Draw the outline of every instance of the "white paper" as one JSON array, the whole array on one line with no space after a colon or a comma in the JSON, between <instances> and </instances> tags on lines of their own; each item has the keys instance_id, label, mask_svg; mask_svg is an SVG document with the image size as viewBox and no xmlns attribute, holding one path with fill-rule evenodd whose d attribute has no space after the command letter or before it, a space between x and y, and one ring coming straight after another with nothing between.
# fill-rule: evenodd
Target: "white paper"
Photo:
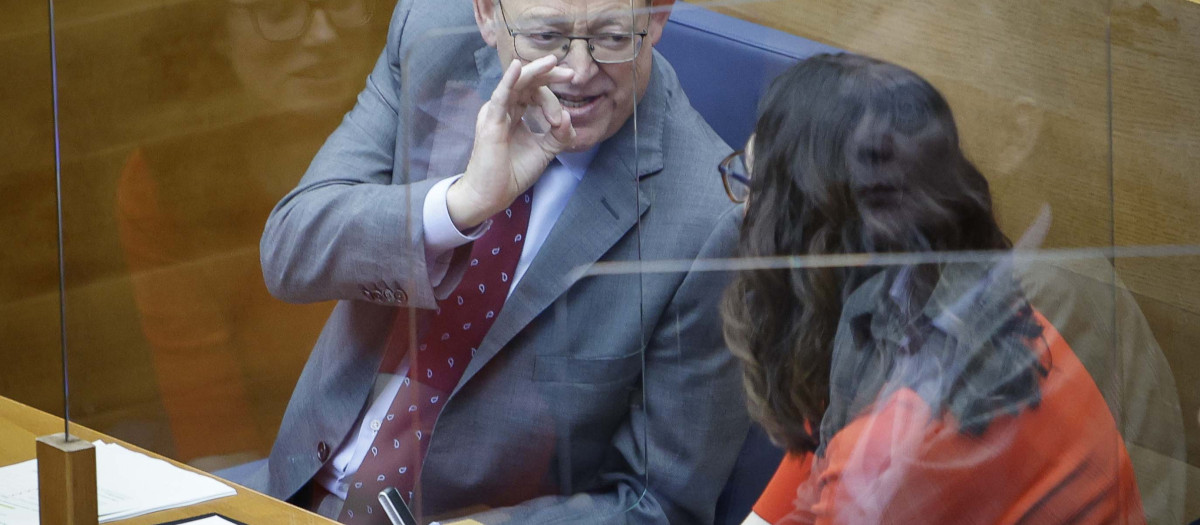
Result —
<instances>
[{"instance_id":1,"label":"white paper","mask_svg":"<svg viewBox=\"0 0 1200 525\"><path fill-rule=\"evenodd\" d=\"M97 475L99 516L101 523L128 518L162 510L190 505L236 494L235 490L218 480L177 467L167 462L112 444L96 441ZM36 459L0 468L0 525L39 525ZM209 522L203 520L195 523L229 523L224 520Z\"/></svg>"},{"instance_id":2,"label":"white paper","mask_svg":"<svg viewBox=\"0 0 1200 525\"><path fill-rule=\"evenodd\" d=\"M189 521L185 522L186 525L236 525L235 523L223 518L219 516L210 516L202 519Z\"/></svg>"}]
</instances>

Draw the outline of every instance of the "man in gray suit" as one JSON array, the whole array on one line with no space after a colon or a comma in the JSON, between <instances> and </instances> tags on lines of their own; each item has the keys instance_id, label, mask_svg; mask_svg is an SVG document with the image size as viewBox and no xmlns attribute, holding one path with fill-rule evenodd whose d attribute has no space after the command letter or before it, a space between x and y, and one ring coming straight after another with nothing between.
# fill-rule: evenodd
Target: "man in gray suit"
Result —
<instances>
[{"instance_id":1,"label":"man in gray suit","mask_svg":"<svg viewBox=\"0 0 1200 525\"><path fill-rule=\"evenodd\" d=\"M269 460L265 491L348 523L386 523L373 500L379 486L396 485L424 520L467 517L479 523L708 523L748 427L736 365L723 345L716 303L728 276L702 270L572 278L576 269L607 261L690 260L730 256L741 214L724 195L714 167L730 150L690 106L670 65L652 49L661 35L672 1L623 0L474 0L473 10L465 0L402 0L393 14L387 44L356 105L323 147L298 185L272 212L260 245L264 275L272 294L292 302L339 300L295 389ZM509 253L511 267L481 270ZM486 306L499 285L498 307ZM479 317L455 318L474 307Z\"/></svg>"}]
</instances>

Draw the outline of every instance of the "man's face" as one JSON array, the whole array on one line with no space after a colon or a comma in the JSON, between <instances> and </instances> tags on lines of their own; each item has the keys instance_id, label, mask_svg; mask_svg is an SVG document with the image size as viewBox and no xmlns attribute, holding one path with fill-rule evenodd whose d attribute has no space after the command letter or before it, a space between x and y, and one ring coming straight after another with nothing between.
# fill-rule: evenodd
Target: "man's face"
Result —
<instances>
[{"instance_id":1,"label":"man's face","mask_svg":"<svg viewBox=\"0 0 1200 525\"><path fill-rule=\"evenodd\" d=\"M593 60L583 40L572 41L569 52L558 64L575 72L570 83L548 85L569 113L577 135L569 151L584 151L613 136L631 116L635 104L645 91L651 73L652 59L651 47L658 41L669 13L648 13L646 0L581 0L503 0L503 16L499 4L491 0L476 0L475 4L478 24L485 41L496 48L502 65L506 65L515 59L527 64L532 57L519 57L516 51L515 42L505 25L518 32L553 33L574 36L586 36L608 33L648 32L637 58L632 62L613 64L599 64Z\"/></svg>"}]
</instances>

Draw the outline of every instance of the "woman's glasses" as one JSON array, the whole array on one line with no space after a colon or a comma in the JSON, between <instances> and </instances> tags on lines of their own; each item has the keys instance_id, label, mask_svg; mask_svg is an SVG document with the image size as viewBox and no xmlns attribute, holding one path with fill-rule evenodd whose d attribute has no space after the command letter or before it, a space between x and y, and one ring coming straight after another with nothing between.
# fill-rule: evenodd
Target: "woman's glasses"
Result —
<instances>
[{"instance_id":1,"label":"woman's glasses","mask_svg":"<svg viewBox=\"0 0 1200 525\"><path fill-rule=\"evenodd\" d=\"M371 19L375 8L375 0L255 0L248 2L234 2L233 6L249 11L256 30L261 37L268 41L279 42L297 39L307 32L312 22L314 12L317 8L324 12L333 26L340 29L345 29L363 26Z\"/></svg>"},{"instance_id":2,"label":"woman's glasses","mask_svg":"<svg viewBox=\"0 0 1200 525\"><path fill-rule=\"evenodd\" d=\"M750 193L750 180L744 151L735 151L728 156L717 166L726 192L731 201L735 203L745 203Z\"/></svg>"}]
</instances>

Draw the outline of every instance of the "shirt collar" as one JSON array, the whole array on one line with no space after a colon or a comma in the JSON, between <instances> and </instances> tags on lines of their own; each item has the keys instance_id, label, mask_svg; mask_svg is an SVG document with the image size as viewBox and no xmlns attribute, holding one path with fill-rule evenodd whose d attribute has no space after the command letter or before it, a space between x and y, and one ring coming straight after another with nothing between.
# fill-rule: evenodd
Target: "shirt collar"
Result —
<instances>
[{"instance_id":1,"label":"shirt collar","mask_svg":"<svg viewBox=\"0 0 1200 525\"><path fill-rule=\"evenodd\" d=\"M1001 299L1011 294L1012 283L1004 280L1004 267L992 268L986 265L969 263L949 264L941 269L941 275L923 309L923 315L927 316L932 326L947 335L961 337L971 330L979 328L980 316L1007 318L1009 304ZM889 310L880 301L903 307L911 298L912 267L904 267L899 269L881 271L866 281L847 298L843 311L845 318L849 320L868 315L873 316Z\"/></svg>"},{"instance_id":2,"label":"shirt collar","mask_svg":"<svg viewBox=\"0 0 1200 525\"><path fill-rule=\"evenodd\" d=\"M566 168L580 181L586 172L589 165L596 155L599 149L597 145L588 150L580 152L563 152L558 154L556 158Z\"/></svg>"}]
</instances>

